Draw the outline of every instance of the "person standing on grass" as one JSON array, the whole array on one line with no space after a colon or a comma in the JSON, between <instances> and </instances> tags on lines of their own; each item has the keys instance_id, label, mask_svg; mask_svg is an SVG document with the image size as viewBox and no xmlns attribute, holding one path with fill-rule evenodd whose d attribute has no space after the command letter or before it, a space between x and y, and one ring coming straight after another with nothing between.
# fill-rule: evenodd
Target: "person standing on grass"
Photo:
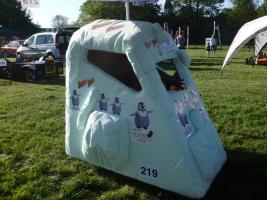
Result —
<instances>
[{"instance_id":1,"label":"person standing on grass","mask_svg":"<svg viewBox=\"0 0 267 200\"><path fill-rule=\"evenodd\" d=\"M184 36L184 32L182 31L180 31L180 34L177 30L176 32L175 39L176 44L179 49L186 49L186 41Z\"/></svg>"},{"instance_id":2,"label":"person standing on grass","mask_svg":"<svg viewBox=\"0 0 267 200\"><path fill-rule=\"evenodd\" d=\"M205 48L206 52L206 57L209 57L211 48L210 41L208 41L206 40Z\"/></svg>"}]
</instances>

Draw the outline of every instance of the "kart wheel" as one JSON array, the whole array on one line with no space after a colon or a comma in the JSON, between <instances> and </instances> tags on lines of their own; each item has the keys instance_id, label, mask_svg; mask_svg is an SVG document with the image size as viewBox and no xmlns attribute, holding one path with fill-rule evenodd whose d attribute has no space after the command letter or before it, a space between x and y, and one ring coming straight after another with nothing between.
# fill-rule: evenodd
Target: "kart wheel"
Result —
<instances>
[{"instance_id":1,"label":"kart wheel","mask_svg":"<svg viewBox=\"0 0 267 200\"><path fill-rule=\"evenodd\" d=\"M6 79L11 77L10 74L7 69L3 69L0 75L0 77L1 77Z\"/></svg>"},{"instance_id":2,"label":"kart wheel","mask_svg":"<svg viewBox=\"0 0 267 200\"><path fill-rule=\"evenodd\" d=\"M59 74L63 74L63 67L62 66L58 66L56 70L56 75L59 76L61 75Z\"/></svg>"},{"instance_id":3,"label":"kart wheel","mask_svg":"<svg viewBox=\"0 0 267 200\"><path fill-rule=\"evenodd\" d=\"M34 82L35 81L37 77L36 76L35 71L31 70L26 70L25 73L25 79L29 82Z\"/></svg>"},{"instance_id":4,"label":"kart wheel","mask_svg":"<svg viewBox=\"0 0 267 200\"><path fill-rule=\"evenodd\" d=\"M7 52L3 52L3 57L5 58L9 57L8 56Z\"/></svg>"},{"instance_id":5,"label":"kart wheel","mask_svg":"<svg viewBox=\"0 0 267 200\"><path fill-rule=\"evenodd\" d=\"M16 57L16 62L19 63L24 62L24 57L22 55L18 53Z\"/></svg>"}]
</instances>

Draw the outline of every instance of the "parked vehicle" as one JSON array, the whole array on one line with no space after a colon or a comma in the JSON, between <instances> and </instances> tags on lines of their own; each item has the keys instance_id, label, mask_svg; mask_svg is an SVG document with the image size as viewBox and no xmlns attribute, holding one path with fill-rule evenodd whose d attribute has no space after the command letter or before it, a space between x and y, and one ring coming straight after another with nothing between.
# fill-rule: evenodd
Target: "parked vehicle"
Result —
<instances>
[{"instance_id":1,"label":"parked vehicle","mask_svg":"<svg viewBox=\"0 0 267 200\"><path fill-rule=\"evenodd\" d=\"M23 44L24 40L14 40L12 41L11 41L5 45L1 47L1 53L4 58L6 58L10 56L15 57L16 55L17 50L20 46L21 45Z\"/></svg>"},{"instance_id":2,"label":"parked vehicle","mask_svg":"<svg viewBox=\"0 0 267 200\"><path fill-rule=\"evenodd\" d=\"M8 65L7 62L8 64L7 60L3 59L0 59L0 78L3 77L8 77L7 66Z\"/></svg>"},{"instance_id":3,"label":"parked vehicle","mask_svg":"<svg viewBox=\"0 0 267 200\"><path fill-rule=\"evenodd\" d=\"M61 74L63 74L63 66L64 62L60 61L50 60L41 60L30 62L23 62L19 63L15 62L11 62L5 59L1 59L3 60L0 60L0 77L5 78L23 78L27 81L29 82L33 82L39 79L46 78L44 77L51 76L57 76Z\"/></svg>"},{"instance_id":4,"label":"parked vehicle","mask_svg":"<svg viewBox=\"0 0 267 200\"><path fill-rule=\"evenodd\" d=\"M17 62L23 62L26 60L24 59L31 60L36 60L43 56L49 57L47 56L49 56L53 58L54 59L65 59L65 55L69 42L70 39L74 31L78 29L76 26L75 28L73 28L63 29L57 32L47 32L37 33L26 39L22 46L18 48L17 53Z\"/></svg>"}]
</instances>

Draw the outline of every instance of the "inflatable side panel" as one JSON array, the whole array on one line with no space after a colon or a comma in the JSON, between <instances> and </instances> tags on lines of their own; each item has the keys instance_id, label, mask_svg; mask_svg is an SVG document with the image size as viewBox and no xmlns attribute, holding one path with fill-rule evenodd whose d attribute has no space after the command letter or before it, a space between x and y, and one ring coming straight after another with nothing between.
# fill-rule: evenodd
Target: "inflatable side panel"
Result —
<instances>
[{"instance_id":1,"label":"inflatable side panel","mask_svg":"<svg viewBox=\"0 0 267 200\"><path fill-rule=\"evenodd\" d=\"M94 164L135 179L193 198L200 198L204 196L214 178L226 159L225 152L209 117L188 69L190 61L187 51L182 51L177 49L170 35L159 26L144 22L119 21L115 20L98 20L83 27L72 36L66 56L66 142L66 151L68 155ZM167 91L158 72L158 63L168 59L173 61L177 71L185 82L186 88L178 91ZM110 73L102 67L100 63L116 68L120 61L96 62L98 55L102 61L113 56L122 60L125 67L130 66L141 88L132 87L115 76L120 73Z\"/></svg>"}]
</instances>

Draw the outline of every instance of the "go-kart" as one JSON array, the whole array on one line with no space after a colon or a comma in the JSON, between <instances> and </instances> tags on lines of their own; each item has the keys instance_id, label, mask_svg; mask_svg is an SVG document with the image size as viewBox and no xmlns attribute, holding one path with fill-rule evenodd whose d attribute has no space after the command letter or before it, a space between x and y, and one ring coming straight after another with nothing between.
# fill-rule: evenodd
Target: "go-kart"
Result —
<instances>
[{"instance_id":1,"label":"go-kart","mask_svg":"<svg viewBox=\"0 0 267 200\"><path fill-rule=\"evenodd\" d=\"M0 62L0 77L3 78L24 78L26 81L31 82L44 78L48 76L57 76L63 73L63 67L64 63L63 61L59 61L46 59L40 59L36 61L13 62L8 61L10 60L5 59L1 59Z\"/></svg>"}]
</instances>

